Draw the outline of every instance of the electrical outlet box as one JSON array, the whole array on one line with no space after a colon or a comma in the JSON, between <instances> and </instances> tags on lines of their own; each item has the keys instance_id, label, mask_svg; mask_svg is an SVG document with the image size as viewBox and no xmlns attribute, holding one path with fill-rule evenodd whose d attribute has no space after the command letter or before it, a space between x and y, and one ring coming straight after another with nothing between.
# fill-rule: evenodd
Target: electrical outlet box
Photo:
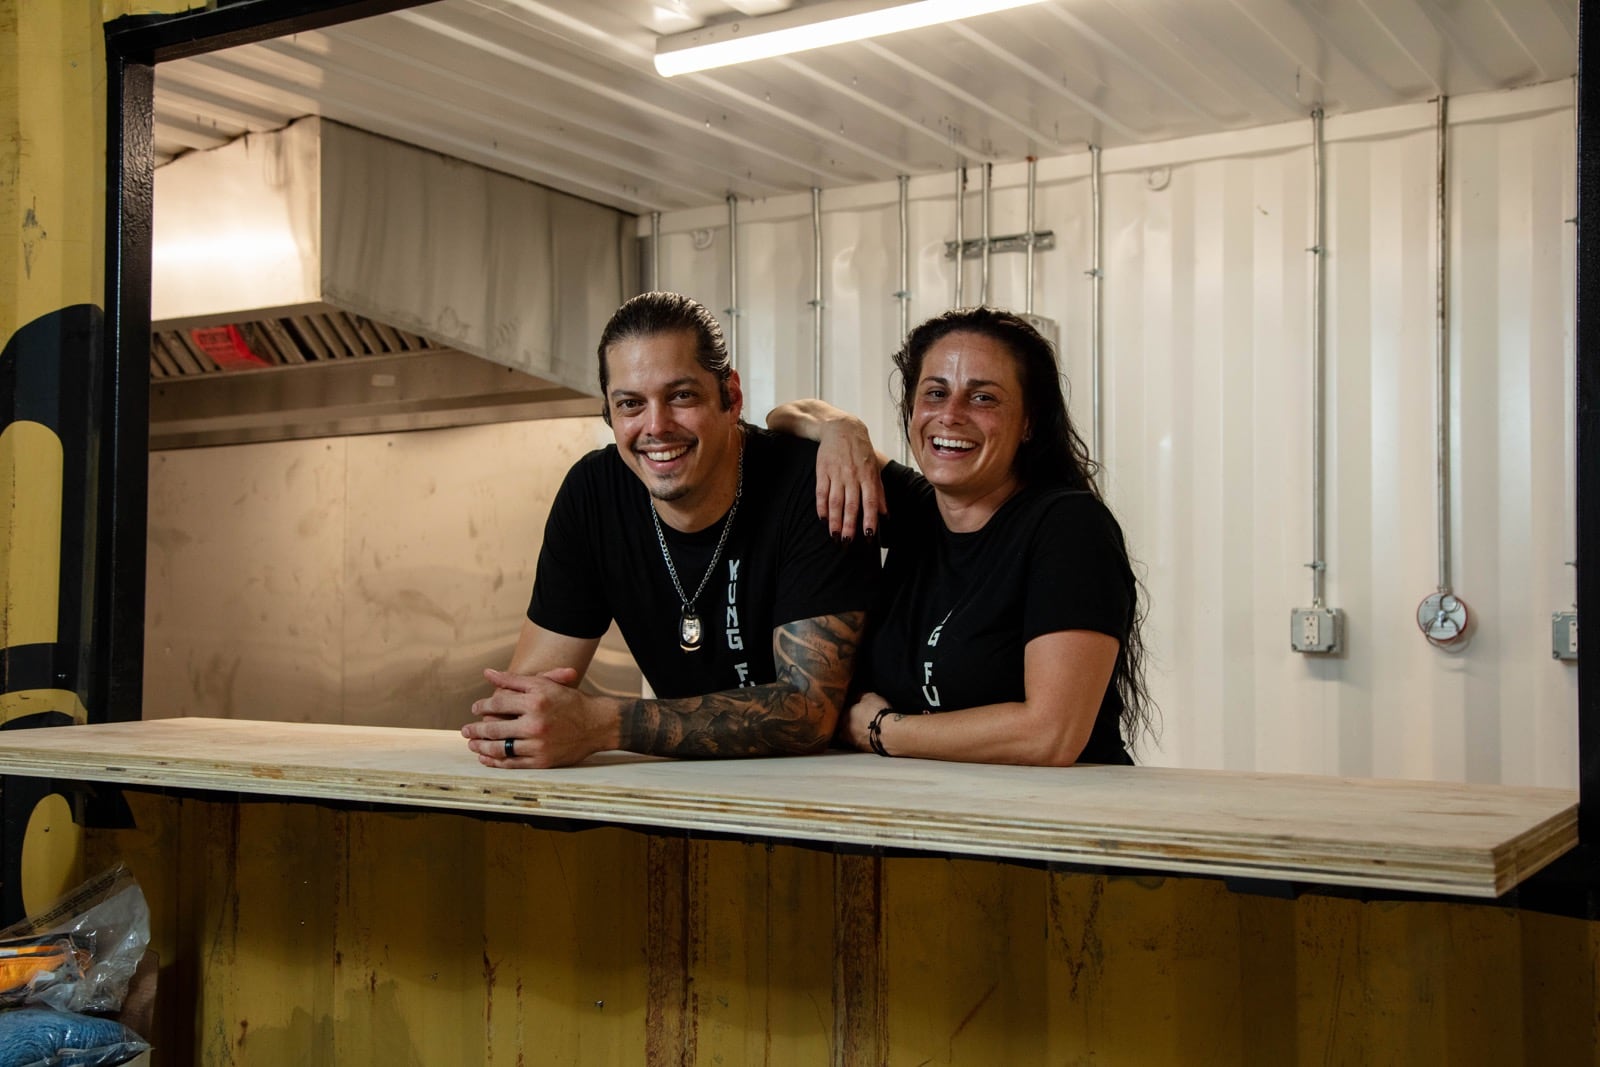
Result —
<instances>
[{"instance_id":1,"label":"electrical outlet box","mask_svg":"<svg viewBox=\"0 0 1600 1067\"><path fill-rule=\"evenodd\" d=\"M1576 611L1560 611L1552 613L1552 657L1561 660L1576 660L1578 656L1578 623Z\"/></svg>"},{"instance_id":2,"label":"electrical outlet box","mask_svg":"<svg viewBox=\"0 0 1600 1067\"><path fill-rule=\"evenodd\" d=\"M1294 651L1311 654L1334 654L1340 651L1342 642L1343 614L1341 610L1322 607L1294 608L1291 613L1291 646Z\"/></svg>"}]
</instances>

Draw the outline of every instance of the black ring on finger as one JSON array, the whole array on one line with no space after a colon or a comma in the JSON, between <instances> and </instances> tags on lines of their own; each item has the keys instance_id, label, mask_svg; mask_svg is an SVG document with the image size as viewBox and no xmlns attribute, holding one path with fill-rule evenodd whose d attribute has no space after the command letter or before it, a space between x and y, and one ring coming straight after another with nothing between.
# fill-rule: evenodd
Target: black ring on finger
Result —
<instances>
[{"instance_id":1,"label":"black ring on finger","mask_svg":"<svg viewBox=\"0 0 1600 1067\"><path fill-rule=\"evenodd\" d=\"M508 759L515 758L515 754L514 749L515 739L511 738L506 738L503 744L504 757Z\"/></svg>"}]
</instances>

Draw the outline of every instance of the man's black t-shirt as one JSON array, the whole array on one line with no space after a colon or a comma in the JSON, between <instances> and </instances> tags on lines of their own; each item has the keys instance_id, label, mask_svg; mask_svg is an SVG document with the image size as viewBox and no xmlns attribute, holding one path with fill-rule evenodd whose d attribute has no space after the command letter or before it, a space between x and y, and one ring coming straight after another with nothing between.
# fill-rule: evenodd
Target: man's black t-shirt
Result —
<instances>
[{"instance_id":1,"label":"man's black t-shirt","mask_svg":"<svg viewBox=\"0 0 1600 1067\"><path fill-rule=\"evenodd\" d=\"M788 622L867 609L877 585L877 553L868 545L841 546L833 541L815 509L816 444L747 427L743 493L724 552L696 605L705 632L699 650L685 653L679 645L680 604L657 541L647 489L612 445L588 454L572 467L556 497L546 526L528 616L537 626L572 637L598 638L615 618L630 650L656 695L670 699L774 682L773 629ZM692 595L710 563L724 523L720 519L703 530L685 534L661 524L685 593Z\"/></svg>"},{"instance_id":2,"label":"man's black t-shirt","mask_svg":"<svg viewBox=\"0 0 1600 1067\"><path fill-rule=\"evenodd\" d=\"M1023 489L1007 500L981 530L965 534L948 531L938 511L932 486L907 466L891 462L882 472L889 510L883 529L887 551L881 599L870 616L859 689L880 693L894 709L940 712L1024 699L1024 645L1040 634L1069 630L1089 630L1108 634L1126 644L1133 620L1135 586L1119 525L1104 504L1089 493L1058 489ZM1119 720L1123 705L1114 685L1109 684L1080 763L1132 763L1120 736Z\"/></svg>"}]
</instances>

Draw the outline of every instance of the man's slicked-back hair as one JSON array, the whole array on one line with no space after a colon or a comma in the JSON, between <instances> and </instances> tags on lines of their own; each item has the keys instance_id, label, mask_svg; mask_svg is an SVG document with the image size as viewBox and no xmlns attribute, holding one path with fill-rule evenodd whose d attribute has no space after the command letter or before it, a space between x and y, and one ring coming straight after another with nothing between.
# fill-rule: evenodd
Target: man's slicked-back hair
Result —
<instances>
[{"instance_id":1,"label":"man's slicked-back hair","mask_svg":"<svg viewBox=\"0 0 1600 1067\"><path fill-rule=\"evenodd\" d=\"M628 300L615 312L603 330L597 349L599 383L602 395L602 417L610 425L608 350L617 343L672 333L689 333L695 337L697 363L716 378L723 410L728 410L732 403L730 380L733 368L720 325L716 317L697 301L677 293L655 291L641 294Z\"/></svg>"}]
</instances>

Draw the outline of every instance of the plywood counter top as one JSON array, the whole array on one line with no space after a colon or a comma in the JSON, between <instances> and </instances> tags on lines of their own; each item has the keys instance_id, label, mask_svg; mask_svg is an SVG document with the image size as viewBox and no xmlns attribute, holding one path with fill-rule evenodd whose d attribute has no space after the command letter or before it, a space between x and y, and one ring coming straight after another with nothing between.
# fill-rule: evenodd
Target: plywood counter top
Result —
<instances>
[{"instance_id":1,"label":"plywood counter top","mask_svg":"<svg viewBox=\"0 0 1600 1067\"><path fill-rule=\"evenodd\" d=\"M1082 767L1066 769L982 766L838 753L783 759L686 762L607 752L576 768L510 772L480 766L455 731L186 718L0 732L0 774L496 813L980 856L1094 865L1127 870L1268 879L1496 898L1577 844L1575 792L1551 789L1150 768Z\"/></svg>"}]
</instances>

